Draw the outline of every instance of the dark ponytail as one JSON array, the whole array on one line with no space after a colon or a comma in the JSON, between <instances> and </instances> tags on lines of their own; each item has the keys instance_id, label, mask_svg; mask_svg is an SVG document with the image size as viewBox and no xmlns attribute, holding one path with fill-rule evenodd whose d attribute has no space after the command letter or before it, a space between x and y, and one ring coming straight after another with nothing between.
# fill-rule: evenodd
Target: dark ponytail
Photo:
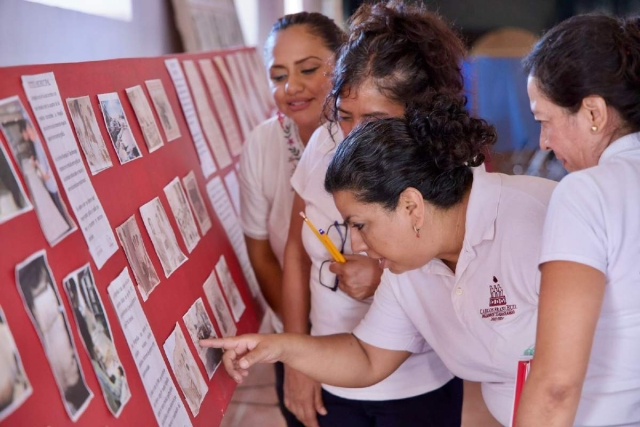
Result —
<instances>
[{"instance_id":1,"label":"dark ponytail","mask_svg":"<svg viewBox=\"0 0 640 427\"><path fill-rule=\"evenodd\" d=\"M591 95L601 96L607 104L615 109L631 132L640 131L640 17L620 19L598 14L576 16L564 21L546 33L523 62L526 71L537 80L539 88L553 103L564 108L573 114L579 110L583 99Z\"/></svg>"},{"instance_id":2,"label":"dark ponytail","mask_svg":"<svg viewBox=\"0 0 640 427\"><path fill-rule=\"evenodd\" d=\"M460 97L443 94L437 94L428 110L408 110L404 118L388 118L367 122L355 128L338 147L328 169L325 180L325 189L331 193L345 190L352 191L358 200L367 203L377 203L390 210L396 209L400 194L407 188L412 187L420 191L425 200L437 207L446 209L461 201L473 181L471 168L483 164L485 150L497 140L495 129L483 120L469 116Z\"/></svg>"}]
</instances>

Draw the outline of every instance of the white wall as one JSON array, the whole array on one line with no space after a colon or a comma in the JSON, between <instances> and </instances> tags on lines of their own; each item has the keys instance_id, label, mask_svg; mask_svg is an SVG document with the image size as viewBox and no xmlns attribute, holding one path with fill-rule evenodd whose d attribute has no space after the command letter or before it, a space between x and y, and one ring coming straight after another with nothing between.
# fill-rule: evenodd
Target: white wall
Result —
<instances>
[{"instance_id":1,"label":"white wall","mask_svg":"<svg viewBox=\"0 0 640 427\"><path fill-rule=\"evenodd\" d=\"M342 25L342 0L234 0L243 32L245 43L250 46L256 46L261 50L268 34L274 22L286 13L296 13L301 11L316 12L320 12L325 14L335 20L340 25Z\"/></svg>"},{"instance_id":2,"label":"white wall","mask_svg":"<svg viewBox=\"0 0 640 427\"><path fill-rule=\"evenodd\" d=\"M0 66L42 63L73 62L128 57L157 56L182 50L174 22L170 0L133 0L133 22L125 22L52 7L20 0L0 0Z\"/></svg>"}]
</instances>

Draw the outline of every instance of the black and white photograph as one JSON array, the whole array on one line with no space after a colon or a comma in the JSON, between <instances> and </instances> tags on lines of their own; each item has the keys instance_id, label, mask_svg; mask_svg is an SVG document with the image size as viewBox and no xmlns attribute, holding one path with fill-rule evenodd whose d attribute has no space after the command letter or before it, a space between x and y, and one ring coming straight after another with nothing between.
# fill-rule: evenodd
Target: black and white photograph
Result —
<instances>
[{"instance_id":1,"label":"black and white photograph","mask_svg":"<svg viewBox=\"0 0 640 427\"><path fill-rule=\"evenodd\" d=\"M0 139L0 224L18 216L23 213L31 211L33 207L25 193L24 189L20 180L16 174L16 172Z\"/></svg>"},{"instance_id":2,"label":"black and white photograph","mask_svg":"<svg viewBox=\"0 0 640 427\"><path fill-rule=\"evenodd\" d=\"M216 264L215 269L232 311L235 321L238 322L244 312L246 307L243 301L236 284L233 279L227 263L225 257L221 256L219 260Z\"/></svg>"},{"instance_id":3,"label":"black and white photograph","mask_svg":"<svg viewBox=\"0 0 640 427\"><path fill-rule=\"evenodd\" d=\"M200 240L200 236L183 188L179 178L175 177L164 189L168 202L186 246L190 254Z\"/></svg>"},{"instance_id":4,"label":"black and white photograph","mask_svg":"<svg viewBox=\"0 0 640 427\"><path fill-rule=\"evenodd\" d=\"M203 303L202 298L198 298L183 317L184 322L191 339L204 366L210 380L222 360L223 353L221 349L202 347L198 344L200 339L217 338L215 330Z\"/></svg>"},{"instance_id":5,"label":"black and white photograph","mask_svg":"<svg viewBox=\"0 0 640 427\"><path fill-rule=\"evenodd\" d=\"M138 285L138 289L144 301L146 301L151 293L160 282L160 279L150 259L142 238L140 230L134 214L123 223L123 224L116 228L117 234Z\"/></svg>"},{"instance_id":6,"label":"black and white photograph","mask_svg":"<svg viewBox=\"0 0 640 427\"><path fill-rule=\"evenodd\" d=\"M167 278L181 265L187 261L187 257L182 251L179 246L174 232L159 198L156 197L141 207L140 212L147 231L163 267L164 273Z\"/></svg>"},{"instance_id":7,"label":"black and white photograph","mask_svg":"<svg viewBox=\"0 0 640 427\"><path fill-rule=\"evenodd\" d=\"M5 419L25 402L28 397L32 394L33 390L22 363L21 357L16 345L2 308L0 306L0 423Z\"/></svg>"},{"instance_id":8,"label":"black and white photograph","mask_svg":"<svg viewBox=\"0 0 640 427\"><path fill-rule=\"evenodd\" d=\"M75 224L63 199L54 174L36 129L18 96L0 100L0 127L11 151L17 166L22 175L30 195L30 199L34 206L43 234L52 247L78 228Z\"/></svg>"},{"instance_id":9,"label":"black and white photograph","mask_svg":"<svg viewBox=\"0 0 640 427\"><path fill-rule=\"evenodd\" d=\"M218 281L213 270L203 285L203 290L223 337L235 336L237 332L237 328L229 308L226 302Z\"/></svg>"},{"instance_id":10,"label":"black and white photograph","mask_svg":"<svg viewBox=\"0 0 640 427\"><path fill-rule=\"evenodd\" d=\"M109 168L113 165L97 121L89 96L74 98L67 98L66 101L73 123L77 137L90 169L92 176Z\"/></svg>"},{"instance_id":11,"label":"black and white photograph","mask_svg":"<svg viewBox=\"0 0 640 427\"><path fill-rule=\"evenodd\" d=\"M194 172L192 171L183 178L183 184L189 201L199 225L202 236L204 236L212 226L212 223L201 194L198 188Z\"/></svg>"},{"instance_id":12,"label":"black and white photograph","mask_svg":"<svg viewBox=\"0 0 640 427\"><path fill-rule=\"evenodd\" d=\"M135 140L118 95L119 94L115 93L99 94L98 98L105 123L109 136L114 147L120 163L124 164L143 156Z\"/></svg>"},{"instance_id":13,"label":"black and white photograph","mask_svg":"<svg viewBox=\"0 0 640 427\"><path fill-rule=\"evenodd\" d=\"M190 409L195 418L199 413L200 407L208 391L208 386L197 365L182 331L177 322L175 328L165 342L163 347L168 361Z\"/></svg>"},{"instance_id":14,"label":"black and white photograph","mask_svg":"<svg viewBox=\"0 0 640 427\"><path fill-rule=\"evenodd\" d=\"M133 108L142 132L145 142L150 153L155 151L164 145L161 135L149 103L141 86L137 86L126 89L126 93Z\"/></svg>"},{"instance_id":15,"label":"black and white photograph","mask_svg":"<svg viewBox=\"0 0 640 427\"><path fill-rule=\"evenodd\" d=\"M32 255L24 261L16 266L16 282L26 309L39 336L47 357L62 398L65 409L72 421L77 421L87 408L94 395L87 385L84 376L65 310L47 260L45 251L43 250Z\"/></svg>"},{"instance_id":16,"label":"black and white photograph","mask_svg":"<svg viewBox=\"0 0 640 427\"><path fill-rule=\"evenodd\" d=\"M149 92L151 99L164 131L166 139L170 142L182 136L175 116L166 94L164 87L161 80L157 79L155 80L149 80L145 82L147 88Z\"/></svg>"},{"instance_id":17,"label":"black and white photograph","mask_svg":"<svg viewBox=\"0 0 640 427\"><path fill-rule=\"evenodd\" d=\"M74 315L77 328L101 388L106 404L110 411L115 417L119 417L124 407L130 399L131 394L126 375L113 341L110 325L99 293L95 285L94 277L88 264L68 275L63 282L64 288Z\"/></svg>"}]
</instances>

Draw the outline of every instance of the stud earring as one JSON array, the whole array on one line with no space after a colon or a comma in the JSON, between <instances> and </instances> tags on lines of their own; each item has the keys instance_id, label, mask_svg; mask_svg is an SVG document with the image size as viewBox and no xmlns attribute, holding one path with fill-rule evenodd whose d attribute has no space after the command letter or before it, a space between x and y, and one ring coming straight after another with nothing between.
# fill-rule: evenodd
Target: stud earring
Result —
<instances>
[{"instance_id":1,"label":"stud earring","mask_svg":"<svg viewBox=\"0 0 640 427\"><path fill-rule=\"evenodd\" d=\"M417 228L414 224L413 229L416 234L416 237L419 238L420 238L420 230L421 229Z\"/></svg>"},{"instance_id":2,"label":"stud earring","mask_svg":"<svg viewBox=\"0 0 640 427\"><path fill-rule=\"evenodd\" d=\"M594 124L591 128L591 129L593 132L597 132L598 131L598 127L595 125Z\"/></svg>"}]
</instances>

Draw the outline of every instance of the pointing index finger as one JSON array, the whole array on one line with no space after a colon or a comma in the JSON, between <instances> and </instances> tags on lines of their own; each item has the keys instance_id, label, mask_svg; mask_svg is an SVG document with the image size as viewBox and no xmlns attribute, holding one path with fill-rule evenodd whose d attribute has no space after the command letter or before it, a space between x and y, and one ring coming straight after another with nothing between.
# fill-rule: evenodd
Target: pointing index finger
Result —
<instances>
[{"instance_id":1,"label":"pointing index finger","mask_svg":"<svg viewBox=\"0 0 640 427\"><path fill-rule=\"evenodd\" d=\"M236 344L232 340L224 338L210 338L204 339L199 340L199 344L201 347L205 347L225 349L232 349L236 347Z\"/></svg>"}]
</instances>

